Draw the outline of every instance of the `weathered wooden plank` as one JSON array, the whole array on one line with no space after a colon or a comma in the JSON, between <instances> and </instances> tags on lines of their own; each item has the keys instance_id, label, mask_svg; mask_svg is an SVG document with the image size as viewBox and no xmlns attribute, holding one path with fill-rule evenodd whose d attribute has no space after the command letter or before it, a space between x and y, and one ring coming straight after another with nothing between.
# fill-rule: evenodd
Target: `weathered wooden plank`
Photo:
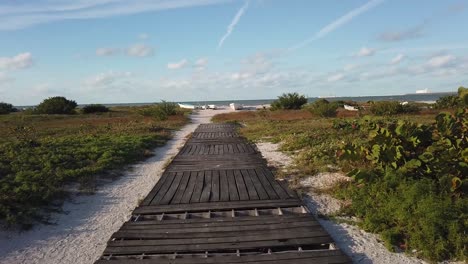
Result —
<instances>
[{"instance_id":1,"label":"weathered wooden plank","mask_svg":"<svg viewBox=\"0 0 468 264\"><path fill-rule=\"evenodd\" d=\"M234 175L239 195L240 200L249 200L249 196L247 191L246 186L241 173L240 170L234 170Z\"/></svg>"},{"instance_id":2,"label":"weathered wooden plank","mask_svg":"<svg viewBox=\"0 0 468 264\"><path fill-rule=\"evenodd\" d=\"M234 201L239 200L239 196L234 175L232 170L231 170L226 171L226 172L228 180L229 196L230 201Z\"/></svg>"},{"instance_id":3,"label":"weathered wooden plank","mask_svg":"<svg viewBox=\"0 0 468 264\"><path fill-rule=\"evenodd\" d=\"M207 202L211 199L210 198L212 186L212 171L206 171L205 173L204 180L204 184L200 199L200 202Z\"/></svg>"},{"instance_id":4,"label":"weathered wooden plank","mask_svg":"<svg viewBox=\"0 0 468 264\"><path fill-rule=\"evenodd\" d=\"M177 204L181 203L182 199L188 184L190 177L190 172L183 172L183 174L182 179L180 183L177 191L171 203L173 204Z\"/></svg>"},{"instance_id":5,"label":"weathered wooden plank","mask_svg":"<svg viewBox=\"0 0 468 264\"><path fill-rule=\"evenodd\" d=\"M215 202L219 201L220 199L220 176L219 171L215 170L216 171L212 171L212 190L211 194L210 201Z\"/></svg>"},{"instance_id":6,"label":"weathered wooden plank","mask_svg":"<svg viewBox=\"0 0 468 264\"><path fill-rule=\"evenodd\" d=\"M290 246L318 245L333 242L329 237L315 237L311 238L303 238L283 240L269 240L235 243L230 242L228 243L200 244L202 245L192 244L165 245L155 246L141 246L131 247L125 246L107 247L104 253L107 254L139 254L146 253L144 254L161 253L186 252L195 252L217 250L244 250L262 248L270 248Z\"/></svg>"},{"instance_id":7,"label":"weathered wooden plank","mask_svg":"<svg viewBox=\"0 0 468 264\"><path fill-rule=\"evenodd\" d=\"M259 197L256 191L255 187L247 170L241 170L240 173L242 174L247 190L249 197L250 200L259 200Z\"/></svg>"},{"instance_id":8,"label":"weathered wooden plank","mask_svg":"<svg viewBox=\"0 0 468 264\"><path fill-rule=\"evenodd\" d=\"M169 187L172 183L175 177L176 173L172 172L171 172L167 174L167 178L168 178L161 187L161 189L156 193L154 197L150 203L150 205L159 204L159 203L162 199L167 191L168 191Z\"/></svg>"},{"instance_id":9,"label":"weathered wooden plank","mask_svg":"<svg viewBox=\"0 0 468 264\"><path fill-rule=\"evenodd\" d=\"M166 180L170 180L169 179L167 176L168 173L166 172L164 173L163 173L155 186L146 197L141 204L142 205L150 205L150 204L154 197L159 191L164 184Z\"/></svg>"},{"instance_id":10,"label":"weathered wooden plank","mask_svg":"<svg viewBox=\"0 0 468 264\"><path fill-rule=\"evenodd\" d=\"M254 169L254 170L263 187L267 193L270 199L277 199L279 198L275 191L268 180L262 172L257 168Z\"/></svg>"},{"instance_id":11,"label":"weathered wooden plank","mask_svg":"<svg viewBox=\"0 0 468 264\"><path fill-rule=\"evenodd\" d=\"M227 174L225 170L221 170L220 172L219 170L220 176L220 201L229 201L229 187Z\"/></svg>"},{"instance_id":12,"label":"weathered wooden plank","mask_svg":"<svg viewBox=\"0 0 468 264\"><path fill-rule=\"evenodd\" d=\"M137 207L134 212L134 214L151 214L166 213L189 212L194 212L214 210L230 210L234 209L238 210L245 209L253 209L257 208L259 209L264 208L293 207L302 206L302 201L295 199L290 199L286 200L268 200L246 201L232 201L227 202L205 203L170 205L146 206Z\"/></svg>"},{"instance_id":13,"label":"weathered wooden plank","mask_svg":"<svg viewBox=\"0 0 468 264\"><path fill-rule=\"evenodd\" d=\"M173 181L168 190L164 196L159 203L160 204L169 204L176 192L178 188L182 178L183 173L181 172L180 172L176 174Z\"/></svg>"},{"instance_id":14,"label":"weathered wooden plank","mask_svg":"<svg viewBox=\"0 0 468 264\"><path fill-rule=\"evenodd\" d=\"M264 200L269 199L269 197L266 191L258 177L254 170L250 169L251 170L247 170L247 171L249 174L255 188L260 199Z\"/></svg>"},{"instance_id":15,"label":"weathered wooden plank","mask_svg":"<svg viewBox=\"0 0 468 264\"><path fill-rule=\"evenodd\" d=\"M207 264L222 263L226 264L237 263L260 264L312 264L329 264L333 263L352 264L351 260L339 250L313 250L315 251L268 253L261 254L231 255L226 255L222 256L216 255L210 255L206 257L202 255L198 256L180 256L175 259L160 258L148 259L141 259L107 260L99 260L96 264L106 264L110 263L119 264L153 264L157 263L164 264Z\"/></svg>"},{"instance_id":16,"label":"weathered wooden plank","mask_svg":"<svg viewBox=\"0 0 468 264\"><path fill-rule=\"evenodd\" d=\"M201 195L204 185L204 173L203 171L199 171L197 174L196 182L195 183L195 187L192 196L190 200L191 203L198 203L200 200Z\"/></svg>"},{"instance_id":17,"label":"weathered wooden plank","mask_svg":"<svg viewBox=\"0 0 468 264\"><path fill-rule=\"evenodd\" d=\"M281 199L286 199L290 198L289 194L283 189L275 179L274 175L271 172L271 171L266 168L262 167L264 168L259 168L258 171L264 175L267 180L268 180L275 191Z\"/></svg>"},{"instance_id":18,"label":"weathered wooden plank","mask_svg":"<svg viewBox=\"0 0 468 264\"><path fill-rule=\"evenodd\" d=\"M190 172L190 178L186 188L185 192L181 201L182 204L186 204L189 203L193 194L196 182L197 174L197 172Z\"/></svg>"}]
</instances>

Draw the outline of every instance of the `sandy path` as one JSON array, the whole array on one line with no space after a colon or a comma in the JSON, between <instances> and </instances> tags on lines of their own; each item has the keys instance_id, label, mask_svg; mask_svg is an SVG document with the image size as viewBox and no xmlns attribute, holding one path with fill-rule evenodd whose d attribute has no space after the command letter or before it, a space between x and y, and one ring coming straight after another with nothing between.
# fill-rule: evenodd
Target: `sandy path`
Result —
<instances>
[{"instance_id":1,"label":"sandy path","mask_svg":"<svg viewBox=\"0 0 468 264\"><path fill-rule=\"evenodd\" d=\"M63 263L93 263L102 253L109 238L124 222L130 218L131 213L141 199L145 197L156 183L161 175L164 165L175 155L185 142L185 138L200 124L209 123L212 116L219 113L230 112L230 110L207 110L196 113L191 116L192 122L176 132L173 139L167 142L165 146L155 149L155 155L144 162L134 165L119 179L100 188L94 195L74 197L73 202L65 202L63 209L69 214L61 214L55 215L56 225L38 225L32 230L20 233L8 231L0 231L0 263L23 263L27 264L40 263L48 264Z\"/></svg>"}]
</instances>

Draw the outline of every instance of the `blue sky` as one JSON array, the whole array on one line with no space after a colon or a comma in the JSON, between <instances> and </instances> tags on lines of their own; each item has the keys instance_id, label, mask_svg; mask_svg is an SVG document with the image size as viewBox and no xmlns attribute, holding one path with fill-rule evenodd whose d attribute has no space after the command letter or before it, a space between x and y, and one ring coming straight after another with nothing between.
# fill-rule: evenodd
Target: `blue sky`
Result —
<instances>
[{"instance_id":1,"label":"blue sky","mask_svg":"<svg viewBox=\"0 0 468 264\"><path fill-rule=\"evenodd\" d=\"M468 0L290 0L95 0L1 0L0 5L0 100L18 105L36 104L48 97L59 95L75 100L79 103L112 103L170 101L193 101L273 98L284 92L297 92L311 96L333 95L346 96L404 94L427 88L431 91L453 91L459 86L468 84L468 35L466 19L468 8Z\"/></svg>"}]
</instances>

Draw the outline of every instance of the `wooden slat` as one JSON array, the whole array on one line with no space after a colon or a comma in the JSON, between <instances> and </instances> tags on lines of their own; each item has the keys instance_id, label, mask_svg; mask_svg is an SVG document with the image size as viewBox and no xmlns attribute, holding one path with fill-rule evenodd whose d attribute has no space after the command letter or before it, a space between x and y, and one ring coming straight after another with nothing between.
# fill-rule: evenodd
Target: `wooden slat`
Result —
<instances>
[{"instance_id":1,"label":"wooden slat","mask_svg":"<svg viewBox=\"0 0 468 264\"><path fill-rule=\"evenodd\" d=\"M210 199L210 201L215 202L219 201L220 199L220 178L219 171L216 170L212 172L212 191Z\"/></svg>"},{"instance_id":2,"label":"wooden slat","mask_svg":"<svg viewBox=\"0 0 468 264\"><path fill-rule=\"evenodd\" d=\"M183 173L181 172L180 172L176 174L174 179L171 185L166 193L162 199L161 198L160 204L169 204L176 192L178 188L182 178Z\"/></svg>"},{"instance_id":3,"label":"wooden slat","mask_svg":"<svg viewBox=\"0 0 468 264\"><path fill-rule=\"evenodd\" d=\"M177 204L181 203L183 195L187 187L190 177L190 172L183 172L183 175L181 181L172 201L172 204Z\"/></svg>"},{"instance_id":4,"label":"wooden slat","mask_svg":"<svg viewBox=\"0 0 468 264\"><path fill-rule=\"evenodd\" d=\"M150 214L167 213L190 212L196 212L212 210L229 210L236 209L238 210L243 209L268 208L289 207L302 206L302 201L295 199L290 199L288 200L269 200L247 201L231 201L227 202L207 203L184 204L176 205L169 205L147 206L142 206L135 209L134 214Z\"/></svg>"},{"instance_id":5,"label":"wooden slat","mask_svg":"<svg viewBox=\"0 0 468 264\"><path fill-rule=\"evenodd\" d=\"M172 172L171 172L167 174L167 178L161 188L154 196L150 203L151 205L155 204L159 204L160 200L161 201L165 194L168 190L174 179L176 173Z\"/></svg>"},{"instance_id":6,"label":"wooden slat","mask_svg":"<svg viewBox=\"0 0 468 264\"><path fill-rule=\"evenodd\" d=\"M220 177L220 201L229 201L229 188L228 179L226 171L222 170L223 171L219 171Z\"/></svg>"},{"instance_id":7,"label":"wooden slat","mask_svg":"<svg viewBox=\"0 0 468 264\"><path fill-rule=\"evenodd\" d=\"M208 202L210 199L211 192L212 186L212 171L206 171L205 173L203 190L200 198L200 202Z\"/></svg>"},{"instance_id":8,"label":"wooden slat","mask_svg":"<svg viewBox=\"0 0 468 264\"><path fill-rule=\"evenodd\" d=\"M241 173L239 170L234 170L234 174L235 180L239 194L239 196L240 200L249 200L249 197L246 186Z\"/></svg>"},{"instance_id":9,"label":"wooden slat","mask_svg":"<svg viewBox=\"0 0 468 264\"><path fill-rule=\"evenodd\" d=\"M226 171L226 172L228 180L229 196L230 201L234 201L239 200L239 196L234 175L232 170L231 170Z\"/></svg>"},{"instance_id":10,"label":"wooden slat","mask_svg":"<svg viewBox=\"0 0 468 264\"><path fill-rule=\"evenodd\" d=\"M191 203L198 203L200 200L201 195L204 185L204 173L203 171L199 171L196 178L194 191L190 200Z\"/></svg>"},{"instance_id":11,"label":"wooden slat","mask_svg":"<svg viewBox=\"0 0 468 264\"><path fill-rule=\"evenodd\" d=\"M136 260L137 259L113 260L99 260L96 264L153 264L157 263L162 264L208 264L221 263L225 264L238 263L261 264L328 264L335 263L352 264L351 260L339 250L313 250L315 251L291 252L286 252L266 254L253 254L237 256L236 255L226 256L209 256L207 259L204 255L196 256L180 256L175 259L160 258Z\"/></svg>"},{"instance_id":12,"label":"wooden slat","mask_svg":"<svg viewBox=\"0 0 468 264\"><path fill-rule=\"evenodd\" d=\"M197 177L197 172L190 172L190 178L185 191L182 198L181 203L185 204L189 203L193 194Z\"/></svg>"},{"instance_id":13,"label":"wooden slat","mask_svg":"<svg viewBox=\"0 0 468 264\"><path fill-rule=\"evenodd\" d=\"M240 171L243 177L247 190L249 197L250 200L259 200L259 197L256 191L255 187L247 170L242 170Z\"/></svg>"}]
</instances>

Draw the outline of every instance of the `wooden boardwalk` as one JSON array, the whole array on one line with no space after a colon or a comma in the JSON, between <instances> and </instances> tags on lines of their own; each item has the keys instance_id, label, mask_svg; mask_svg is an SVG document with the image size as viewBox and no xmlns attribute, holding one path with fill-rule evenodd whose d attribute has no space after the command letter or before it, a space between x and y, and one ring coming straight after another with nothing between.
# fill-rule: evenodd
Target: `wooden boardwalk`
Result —
<instances>
[{"instance_id":1,"label":"wooden boardwalk","mask_svg":"<svg viewBox=\"0 0 468 264\"><path fill-rule=\"evenodd\" d=\"M237 134L235 125L227 124L207 124L199 126L185 145L167 168L161 178L148 195L134 211L131 219L122 226L120 230L113 234L102 256L96 264L145 263L284 263L290 264L311 263L352 263L341 251L334 248L332 239L309 213L296 194L287 187L285 183L276 181L261 155L255 147Z\"/></svg>"}]
</instances>

